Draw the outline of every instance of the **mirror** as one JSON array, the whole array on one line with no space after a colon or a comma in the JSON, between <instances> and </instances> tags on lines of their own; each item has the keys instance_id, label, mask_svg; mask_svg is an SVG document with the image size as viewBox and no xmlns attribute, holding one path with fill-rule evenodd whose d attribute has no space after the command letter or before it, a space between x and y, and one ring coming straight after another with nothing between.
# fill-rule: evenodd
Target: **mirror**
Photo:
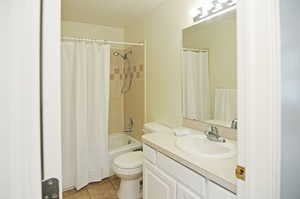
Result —
<instances>
[{"instance_id":1,"label":"mirror","mask_svg":"<svg viewBox=\"0 0 300 199\"><path fill-rule=\"evenodd\" d=\"M182 96L183 102L183 117L186 119L203 121L211 124L234 128L237 126L237 95L236 46L236 11L231 11L222 15L189 27L183 30L182 68L183 80Z\"/></svg>"}]
</instances>

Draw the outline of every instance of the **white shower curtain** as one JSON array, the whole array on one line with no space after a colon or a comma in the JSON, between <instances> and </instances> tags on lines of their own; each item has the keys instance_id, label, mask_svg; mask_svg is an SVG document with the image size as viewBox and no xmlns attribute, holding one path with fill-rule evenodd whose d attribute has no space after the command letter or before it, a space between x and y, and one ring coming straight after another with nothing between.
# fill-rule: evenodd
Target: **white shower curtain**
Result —
<instances>
[{"instance_id":1,"label":"white shower curtain","mask_svg":"<svg viewBox=\"0 0 300 199\"><path fill-rule=\"evenodd\" d=\"M215 110L214 119L218 121L223 121L229 125L231 124L232 120L236 119L237 117L237 94L236 89L218 88L215 91Z\"/></svg>"},{"instance_id":2,"label":"white shower curtain","mask_svg":"<svg viewBox=\"0 0 300 199\"><path fill-rule=\"evenodd\" d=\"M88 183L101 180L109 176L108 153L108 122L109 100L110 46L106 45L101 46L95 43L77 42L62 42L62 105L63 109L62 113L63 153L63 185L64 189L75 187L77 190L87 185Z\"/></svg>"},{"instance_id":3,"label":"white shower curtain","mask_svg":"<svg viewBox=\"0 0 300 199\"><path fill-rule=\"evenodd\" d=\"M211 115L211 110L209 88L209 83L208 60L208 52L201 52L183 51L183 83L183 114L184 118L199 120L206 120L210 119Z\"/></svg>"}]
</instances>

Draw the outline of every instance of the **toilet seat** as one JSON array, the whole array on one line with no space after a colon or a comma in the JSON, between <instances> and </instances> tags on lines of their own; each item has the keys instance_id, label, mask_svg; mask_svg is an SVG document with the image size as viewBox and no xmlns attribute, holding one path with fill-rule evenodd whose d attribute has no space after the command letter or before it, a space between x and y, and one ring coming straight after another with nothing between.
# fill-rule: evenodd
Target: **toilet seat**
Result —
<instances>
[{"instance_id":1,"label":"toilet seat","mask_svg":"<svg viewBox=\"0 0 300 199\"><path fill-rule=\"evenodd\" d=\"M114 160L113 165L113 169L116 174L120 177L124 179L135 179L141 176L142 175L142 171L143 153L140 151L136 151L138 152L131 152L121 155Z\"/></svg>"},{"instance_id":2,"label":"toilet seat","mask_svg":"<svg viewBox=\"0 0 300 199\"><path fill-rule=\"evenodd\" d=\"M129 152L119 156L120 157L115 158L113 162L115 166L116 166L121 169L127 169L125 170L136 169L142 167L143 159L143 154L141 151L138 151L134 152Z\"/></svg>"}]
</instances>

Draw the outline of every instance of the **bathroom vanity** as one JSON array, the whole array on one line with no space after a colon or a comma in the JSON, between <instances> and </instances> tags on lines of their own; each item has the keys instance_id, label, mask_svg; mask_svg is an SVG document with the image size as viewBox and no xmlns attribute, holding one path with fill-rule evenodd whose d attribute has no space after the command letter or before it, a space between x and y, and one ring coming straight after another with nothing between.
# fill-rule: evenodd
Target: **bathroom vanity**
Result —
<instances>
[{"instance_id":1,"label":"bathroom vanity","mask_svg":"<svg viewBox=\"0 0 300 199\"><path fill-rule=\"evenodd\" d=\"M207 158L196 157L181 150L176 147L175 144L178 137L171 133L155 133L151 134L143 135L143 151L144 155L143 172L143 198L146 199L224 199L232 199L237 198L235 194L236 190L236 180L234 170L237 161L236 156L229 158Z\"/></svg>"}]
</instances>

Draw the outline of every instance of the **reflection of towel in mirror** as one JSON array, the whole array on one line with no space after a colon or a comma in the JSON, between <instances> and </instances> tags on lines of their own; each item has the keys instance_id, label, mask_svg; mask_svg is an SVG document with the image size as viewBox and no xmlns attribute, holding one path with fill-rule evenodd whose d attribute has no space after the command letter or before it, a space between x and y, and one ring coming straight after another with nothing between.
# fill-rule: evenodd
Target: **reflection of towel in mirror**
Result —
<instances>
[{"instance_id":1,"label":"reflection of towel in mirror","mask_svg":"<svg viewBox=\"0 0 300 199\"><path fill-rule=\"evenodd\" d=\"M237 118L237 94L236 89L223 89L217 88L215 91L215 108L214 119L217 120L228 122L230 122L235 119Z\"/></svg>"}]
</instances>

